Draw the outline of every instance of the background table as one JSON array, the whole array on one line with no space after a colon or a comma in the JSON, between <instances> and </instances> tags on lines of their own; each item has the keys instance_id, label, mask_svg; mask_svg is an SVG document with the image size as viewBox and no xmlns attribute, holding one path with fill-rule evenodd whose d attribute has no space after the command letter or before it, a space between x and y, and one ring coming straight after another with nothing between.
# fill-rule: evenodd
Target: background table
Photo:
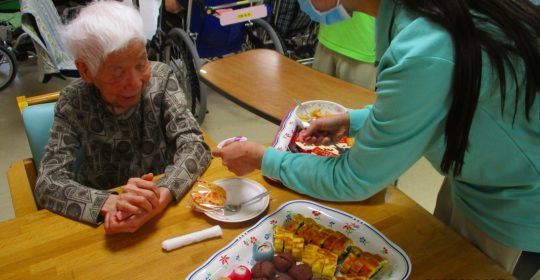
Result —
<instances>
[{"instance_id":1,"label":"background table","mask_svg":"<svg viewBox=\"0 0 540 280\"><path fill-rule=\"evenodd\" d=\"M348 108L361 108L368 104L372 104L375 100L375 96L372 91L311 69L281 55L275 51L264 49L256 49L210 62L202 66L199 72L202 80L212 88L225 96L234 102L273 123L278 124L288 111L296 106L294 99L302 101L315 100L327 100L336 102Z\"/></svg>"}]
</instances>

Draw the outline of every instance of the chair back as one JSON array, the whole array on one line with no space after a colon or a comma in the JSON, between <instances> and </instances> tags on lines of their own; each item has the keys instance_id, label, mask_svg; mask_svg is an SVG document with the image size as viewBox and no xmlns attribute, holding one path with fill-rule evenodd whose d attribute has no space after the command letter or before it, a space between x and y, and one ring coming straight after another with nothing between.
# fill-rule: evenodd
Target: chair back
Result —
<instances>
[{"instance_id":1,"label":"chair back","mask_svg":"<svg viewBox=\"0 0 540 280\"><path fill-rule=\"evenodd\" d=\"M53 102L49 103L39 104L26 107L21 114L23 121L33 159L34 159L36 170L38 170L44 153L44 148L48 141L50 135L50 131L54 118L54 109L57 102Z\"/></svg>"},{"instance_id":2,"label":"chair back","mask_svg":"<svg viewBox=\"0 0 540 280\"><path fill-rule=\"evenodd\" d=\"M215 16L206 14L205 10L200 1L193 1L194 5L192 13L190 28L190 32L197 34L195 41L195 44L200 58L205 58L218 57L227 54L240 51L243 43L246 39L247 34L245 26L245 23L238 23L225 26L221 26L219 19ZM223 1L207 0L207 4L210 5L225 4L233 1L227 0Z\"/></svg>"},{"instance_id":3,"label":"chair back","mask_svg":"<svg viewBox=\"0 0 540 280\"><path fill-rule=\"evenodd\" d=\"M32 97L18 96L17 101L23 122L35 167L38 171L44 153L44 149L48 141L50 134L50 130L54 120L54 109L59 96L59 91Z\"/></svg>"},{"instance_id":4,"label":"chair back","mask_svg":"<svg viewBox=\"0 0 540 280\"><path fill-rule=\"evenodd\" d=\"M37 171L44 153L44 149L47 144L54 118L54 109L59 96L59 92L56 92L32 97L18 96L17 100L23 121L33 158L23 159L12 163L7 172L8 185L11 193L12 203L15 213L17 217L39 210L33 194L37 176ZM84 158L81 149L76 153L76 161L74 165L74 170L78 170L80 165ZM206 143L214 150L217 144L203 131L202 131ZM160 174L156 179L162 176Z\"/></svg>"},{"instance_id":5,"label":"chair back","mask_svg":"<svg viewBox=\"0 0 540 280\"><path fill-rule=\"evenodd\" d=\"M54 119L54 111L56 103L59 97L59 92L53 92L32 97L18 96L17 101L23 122L36 170L38 171L44 154L45 147L47 144L50 136L50 132ZM78 171L84 158L82 150L78 150L75 155L76 159L73 168L74 172Z\"/></svg>"},{"instance_id":6,"label":"chair back","mask_svg":"<svg viewBox=\"0 0 540 280\"><path fill-rule=\"evenodd\" d=\"M6 176L12 200L12 204L16 217L22 216L39 210L33 194L37 176L37 170L44 152L44 148L48 140L54 117L54 107L59 96L57 92L32 97L18 96L17 101L27 135L33 157L13 162L8 169Z\"/></svg>"}]
</instances>

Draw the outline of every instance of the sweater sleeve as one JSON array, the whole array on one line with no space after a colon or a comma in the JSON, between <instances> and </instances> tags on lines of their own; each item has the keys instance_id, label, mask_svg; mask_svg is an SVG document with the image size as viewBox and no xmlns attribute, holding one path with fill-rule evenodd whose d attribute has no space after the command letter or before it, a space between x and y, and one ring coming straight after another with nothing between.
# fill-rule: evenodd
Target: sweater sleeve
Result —
<instances>
[{"instance_id":1,"label":"sweater sleeve","mask_svg":"<svg viewBox=\"0 0 540 280\"><path fill-rule=\"evenodd\" d=\"M363 200L378 192L396 179L420 158L432 141L441 136L444 130L444 121L449 105L450 99L448 95L453 69L453 62L435 57L411 57L396 61L392 55L388 55L382 65L377 84L377 100L373 107L350 112L351 126L350 132L355 135L355 143L347 153L337 158L321 157L313 155L284 153L271 148L266 150L263 158L262 169L264 175L278 179L291 189L321 199L336 201L350 201Z\"/></svg>"},{"instance_id":2,"label":"sweater sleeve","mask_svg":"<svg viewBox=\"0 0 540 280\"><path fill-rule=\"evenodd\" d=\"M176 201L182 198L191 186L194 181L205 171L211 160L210 149L204 141L199 125L186 106L186 101L183 93L174 75L170 72L165 90L163 102L164 110L163 118L162 122L165 127L167 141L176 145L176 150L174 156L174 162L166 167L165 172L165 176L158 181L157 185L161 187L167 187Z\"/></svg>"},{"instance_id":3,"label":"sweater sleeve","mask_svg":"<svg viewBox=\"0 0 540 280\"><path fill-rule=\"evenodd\" d=\"M55 109L55 115L49 138L40 167L36 184L35 194L38 205L41 207L76 220L85 222L96 225L101 223L99 213L104 203L110 194L109 192L95 189L85 186L77 182L73 171L76 159L76 153L81 145L75 124L70 120L76 120L75 111L69 103L62 93Z\"/></svg>"},{"instance_id":4,"label":"sweater sleeve","mask_svg":"<svg viewBox=\"0 0 540 280\"><path fill-rule=\"evenodd\" d=\"M349 132L349 136L353 136L357 134L364 125L366 121L370 114L373 105L369 105L362 109L352 110L349 111L350 127Z\"/></svg>"}]
</instances>

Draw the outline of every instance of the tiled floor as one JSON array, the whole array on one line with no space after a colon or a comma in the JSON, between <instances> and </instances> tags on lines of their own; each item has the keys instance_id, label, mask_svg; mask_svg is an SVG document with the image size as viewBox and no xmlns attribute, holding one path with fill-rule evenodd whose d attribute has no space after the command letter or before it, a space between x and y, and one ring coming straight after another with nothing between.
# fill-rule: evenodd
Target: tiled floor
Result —
<instances>
[{"instance_id":1,"label":"tiled floor","mask_svg":"<svg viewBox=\"0 0 540 280\"><path fill-rule=\"evenodd\" d=\"M13 84L0 92L0 129L1 133L0 142L0 168L4 175L12 161L16 160L31 157L25 134L15 100L15 96L22 95L31 96L61 89L68 82L54 77L49 83L41 84L36 77L35 64L34 59L20 64L18 75ZM262 143L270 143L278 127L245 110L214 92L210 92L208 102L209 113L202 127L215 141L242 134L252 140ZM417 163L399 179L399 188L401 189L429 211L432 212L435 204L435 199L442 179L424 158ZM10 196L5 175L0 177L0 221L14 217Z\"/></svg>"}]
</instances>

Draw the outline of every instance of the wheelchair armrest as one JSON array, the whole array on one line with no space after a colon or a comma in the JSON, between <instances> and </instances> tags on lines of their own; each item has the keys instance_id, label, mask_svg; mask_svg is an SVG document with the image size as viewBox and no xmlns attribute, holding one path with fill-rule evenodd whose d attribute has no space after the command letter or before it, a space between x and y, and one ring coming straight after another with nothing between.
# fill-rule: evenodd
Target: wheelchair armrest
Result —
<instances>
[{"instance_id":1,"label":"wheelchair armrest","mask_svg":"<svg viewBox=\"0 0 540 280\"><path fill-rule=\"evenodd\" d=\"M37 177L37 173L34 164L33 159L29 158L28 159L20 160L12 163L7 172L7 178L12 200L14 210L17 217L39 210L35 201L34 194L34 189Z\"/></svg>"}]
</instances>

